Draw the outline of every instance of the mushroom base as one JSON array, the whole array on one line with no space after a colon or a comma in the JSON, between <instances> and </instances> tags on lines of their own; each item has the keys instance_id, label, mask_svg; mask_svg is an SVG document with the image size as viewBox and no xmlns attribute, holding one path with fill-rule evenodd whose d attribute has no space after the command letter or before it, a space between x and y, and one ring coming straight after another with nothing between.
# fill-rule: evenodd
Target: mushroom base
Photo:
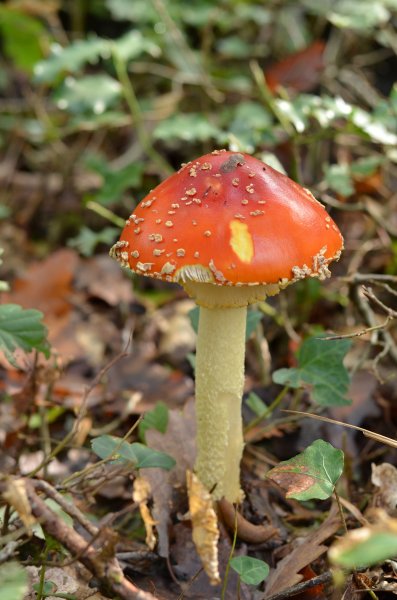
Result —
<instances>
[{"instance_id":1,"label":"mushroom base","mask_svg":"<svg viewBox=\"0 0 397 600\"><path fill-rule=\"evenodd\" d=\"M200 313L196 360L196 382L197 456L195 469L199 479L211 493L215 500L224 497L231 502L240 502L243 496L240 486L240 463L244 446L243 441L241 406L244 381L244 366L246 319L247 307L238 308L208 309L201 306Z\"/></svg>"}]
</instances>

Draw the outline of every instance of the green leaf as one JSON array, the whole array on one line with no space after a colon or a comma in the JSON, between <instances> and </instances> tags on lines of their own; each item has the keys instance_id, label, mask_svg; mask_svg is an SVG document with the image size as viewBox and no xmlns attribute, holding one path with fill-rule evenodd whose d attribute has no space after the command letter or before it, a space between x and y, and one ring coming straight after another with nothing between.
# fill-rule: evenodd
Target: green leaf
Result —
<instances>
[{"instance_id":1,"label":"green leaf","mask_svg":"<svg viewBox=\"0 0 397 600\"><path fill-rule=\"evenodd\" d=\"M96 201L106 205L118 202L126 190L130 188L135 188L141 184L144 167L143 163L138 161L115 170L110 168L105 160L100 155L91 155L85 161L88 168L98 173L103 178L104 182L103 186L95 196Z\"/></svg>"},{"instance_id":2,"label":"green leaf","mask_svg":"<svg viewBox=\"0 0 397 600\"><path fill-rule=\"evenodd\" d=\"M350 168L351 172L355 177L360 178L364 178L373 175L382 164L384 162L384 158L380 156L368 156L357 160L350 164Z\"/></svg>"},{"instance_id":3,"label":"green leaf","mask_svg":"<svg viewBox=\"0 0 397 600\"><path fill-rule=\"evenodd\" d=\"M170 470L175 466L176 462L172 457L167 454L151 449L144 445L139 443L132 444L133 450L137 458L137 468L162 468L166 470Z\"/></svg>"},{"instance_id":4,"label":"green leaf","mask_svg":"<svg viewBox=\"0 0 397 600\"><path fill-rule=\"evenodd\" d=\"M331 561L343 568L350 569L363 568L371 566L389 559L394 559L397 554L397 538L396 521L392 519L389 528L386 523L379 525L364 527L352 531L332 546L329 552L329 556Z\"/></svg>"},{"instance_id":5,"label":"green leaf","mask_svg":"<svg viewBox=\"0 0 397 600\"><path fill-rule=\"evenodd\" d=\"M147 430L154 429L162 433L166 432L168 424L168 408L165 403L160 401L161 402L157 402L153 410L146 412L142 420L140 421L138 429L140 439L145 442L145 434Z\"/></svg>"},{"instance_id":6,"label":"green leaf","mask_svg":"<svg viewBox=\"0 0 397 600\"><path fill-rule=\"evenodd\" d=\"M77 72L87 63L95 63L101 58L109 58L110 54L109 42L96 36L91 36L84 40L78 40L73 42L64 48L58 44L53 44L51 48L51 54L47 59L43 60L36 64L34 70L35 80L41 83L53 83L59 76Z\"/></svg>"},{"instance_id":7,"label":"green leaf","mask_svg":"<svg viewBox=\"0 0 397 600\"><path fill-rule=\"evenodd\" d=\"M103 435L91 441L92 450L102 459L113 457L115 463L132 463L136 469L145 468L153 468L157 467L169 470L175 465L175 460L167 454L153 450L139 443L130 444L121 438L107 435Z\"/></svg>"},{"instance_id":8,"label":"green leaf","mask_svg":"<svg viewBox=\"0 0 397 600\"><path fill-rule=\"evenodd\" d=\"M282 462L267 473L267 477L274 481L287 492L286 497L303 501L314 499L327 499L332 495L336 483L343 472L344 460L343 452L319 438L301 453L289 460Z\"/></svg>"},{"instance_id":9,"label":"green leaf","mask_svg":"<svg viewBox=\"0 0 397 600\"><path fill-rule=\"evenodd\" d=\"M57 592L57 587L56 585L53 581L47 580L44 583L42 590L43 595L46 596L53 595L53 593ZM32 586L34 591L38 592L40 589L40 583L36 583Z\"/></svg>"},{"instance_id":10,"label":"green leaf","mask_svg":"<svg viewBox=\"0 0 397 600\"><path fill-rule=\"evenodd\" d=\"M93 231L87 227L83 226L77 236L69 240L68 241L68 246L75 248L84 256L92 256L97 245L101 243L105 244L107 246L111 245L119 233L119 229L114 227L106 227L98 232Z\"/></svg>"},{"instance_id":11,"label":"green leaf","mask_svg":"<svg viewBox=\"0 0 397 600\"><path fill-rule=\"evenodd\" d=\"M47 339L47 329L41 322L43 315L40 311L33 309L24 310L21 306L14 304L5 304L0 306L0 349L3 350L8 360L14 365L13 353L19 348L26 352L30 352L34 349L44 354L47 359L49 356L49 345Z\"/></svg>"},{"instance_id":12,"label":"green leaf","mask_svg":"<svg viewBox=\"0 0 397 600\"><path fill-rule=\"evenodd\" d=\"M342 196L347 197L351 196L354 192L354 188L350 171L349 165L345 163L343 164L339 164L329 165L325 167L325 180L331 190L342 195Z\"/></svg>"},{"instance_id":13,"label":"green leaf","mask_svg":"<svg viewBox=\"0 0 397 600\"><path fill-rule=\"evenodd\" d=\"M203 142L212 139L218 139L221 134L221 132L217 126L211 124L207 116L200 113L190 113L188 114L176 114L162 121L155 129L153 133L154 138L165 141L172 140L180 140L188 142Z\"/></svg>"},{"instance_id":14,"label":"green leaf","mask_svg":"<svg viewBox=\"0 0 397 600\"><path fill-rule=\"evenodd\" d=\"M106 109L114 104L121 94L121 86L119 82L105 74L100 75L88 75L79 79L69 76L53 95L53 99L61 110L66 110L72 113L77 113L90 111L98 115L103 113Z\"/></svg>"},{"instance_id":15,"label":"green leaf","mask_svg":"<svg viewBox=\"0 0 397 600\"><path fill-rule=\"evenodd\" d=\"M132 3L131 0L106 0L106 5L114 19L135 21L139 23L153 23L158 22L159 18L158 14L151 2L147 2L147 0L134 0Z\"/></svg>"},{"instance_id":16,"label":"green leaf","mask_svg":"<svg viewBox=\"0 0 397 600\"><path fill-rule=\"evenodd\" d=\"M336 3L335 10L329 11L328 17L329 21L340 28L348 28L360 30L369 30L386 22L390 17L390 13L381 2L374 2L371 0L362 0L358 3L354 0L340 0Z\"/></svg>"},{"instance_id":17,"label":"green leaf","mask_svg":"<svg viewBox=\"0 0 397 600\"><path fill-rule=\"evenodd\" d=\"M194 308L190 310L188 314L190 321L192 327L196 334L198 331L199 322L200 308L196 305Z\"/></svg>"},{"instance_id":18,"label":"green leaf","mask_svg":"<svg viewBox=\"0 0 397 600\"><path fill-rule=\"evenodd\" d=\"M261 415L265 412L268 407L267 406L264 402L258 395L253 392L251 392L245 401L245 402L249 408L253 411L256 416L260 416Z\"/></svg>"},{"instance_id":19,"label":"green leaf","mask_svg":"<svg viewBox=\"0 0 397 600\"><path fill-rule=\"evenodd\" d=\"M263 561L252 557L244 556L238 556L230 559L230 565L239 575L241 579L245 584L254 585L258 585L266 579L269 573L269 565Z\"/></svg>"},{"instance_id":20,"label":"green leaf","mask_svg":"<svg viewBox=\"0 0 397 600\"><path fill-rule=\"evenodd\" d=\"M275 140L273 131L274 127L274 120L272 116L261 104L251 101L245 101L239 103L230 117L230 110L226 110L224 122L227 119L225 124L230 137L237 140L241 151L250 152L254 152L255 148L266 141L271 143Z\"/></svg>"},{"instance_id":21,"label":"green leaf","mask_svg":"<svg viewBox=\"0 0 397 600\"><path fill-rule=\"evenodd\" d=\"M3 36L3 44L5 52L13 61L17 67L29 73L33 70L34 65L43 57L42 47L44 46L44 40L46 35L46 31L41 21L33 17L6 6L0 6L0 29Z\"/></svg>"},{"instance_id":22,"label":"green leaf","mask_svg":"<svg viewBox=\"0 0 397 600\"><path fill-rule=\"evenodd\" d=\"M246 330L246 340L248 340L251 335L252 334L263 317L263 313L261 311L254 309L250 308L252 309L248 309L247 315Z\"/></svg>"},{"instance_id":23,"label":"green leaf","mask_svg":"<svg viewBox=\"0 0 397 600\"><path fill-rule=\"evenodd\" d=\"M112 50L116 52L123 61L127 62L138 57L143 53L147 53L153 57L158 57L161 53L160 47L151 40L143 36L141 32L135 29L133 29L125 34L117 40L112 41Z\"/></svg>"},{"instance_id":24,"label":"green leaf","mask_svg":"<svg viewBox=\"0 0 397 600\"><path fill-rule=\"evenodd\" d=\"M15 561L12 561L0 566L1 596L2 600L22 600L28 591L28 576L26 570Z\"/></svg>"},{"instance_id":25,"label":"green leaf","mask_svg":"<svg viewBox=\"0 0 397 600\"><path fill-rule=\"evenodd\" d=\"M351 340L346 339L338 340L323 340L317 337L312 337L304 340L297 353L298 367L279 369L273 373L273 382L295 388L310 386L312 399L322 406L331 406L346 405L352 402L346 398L350 380L349 375L343 364L343 360L351 345Z\"/></svg>"}]
</instances>

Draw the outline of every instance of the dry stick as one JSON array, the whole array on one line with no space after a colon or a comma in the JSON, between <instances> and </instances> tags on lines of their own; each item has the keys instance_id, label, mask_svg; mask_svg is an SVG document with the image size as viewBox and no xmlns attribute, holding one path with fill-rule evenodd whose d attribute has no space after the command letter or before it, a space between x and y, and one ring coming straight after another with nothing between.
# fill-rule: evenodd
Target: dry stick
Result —
<instances>
[{"instance_id":1,"label":"dry stick","mask_svg":"<svg viewBox=\"0 0 397 600\"><path fill-rule=\"evenodd\" d=\"M295 595L310 589L318 585L329 583L333 579L333 575L331 571L327 571L306 581L297 584L289 588L267 597L265 595L261 600L283 600L284 598L288 598Z\"/></svg>"},{"instance_id":2,"label":"dry stick","mask_svg":"<svg viewBox=\"0 0 397 600\"><path fill-rule=\"evenodd\" d=\"M75 422L70 432L65 437L37 467L28 474L28 477L32 477L35 475L66 447L73 439L76 435L80 424L86 413L86 407L89 395L107 371L117 362L128 355L125 349L115 357L103 368L99 372L90 385L86 388L84 392L81 406ZM130 340L127 346L128 347Z\"/></svg>"},{"instance_id":3,"label":"dry stick","mask_svg":"<svg viewBox=\"0 0 397 600\"><path fill-rule=\"evenodd\" d=\"M65 512L82 525L87 532L94 536L98 534L99 530L96 526L87 519L83 513L73 504L67 501L62 494L57 491L48 483L42 480L32 480L31 482L35 489L38 489L42 491L49 497L53 499Z\"/></svg>"},{"instance_id":4,"label":"dry stick","mask_svg":"<svg viewBox=\"0 0 397 600\"><path fill-rule=\"evenodd\" d=\"M308 413L302 411L288 410L284 409L283 412L289 413L323 421L331 423L356 430L361 432L364 436L397 449L397 441L393 439L388 437L354 425L319 415Z\"/></svg>"},{"instance_id":5,"label":"dry stick","mask_svg":"<svg viewBox=\"0 0 397 600\"><path fill-rule=\"evenodd\" d=\"M98 551L91 547L87 547L87 542L71 528L64 523L45 503L36 493L32 484L33 483L26 479L26 490L31 507L32 513L40 522L44 530L53 537L67 549L72 555L77 556L79 561L97 578L106 586L110 588L114 594L119 596L123 600L158 600L155 596L138 588L131 582L126 579L120 566L116 558L103 557Z\"/></svg>"}]
</instances>

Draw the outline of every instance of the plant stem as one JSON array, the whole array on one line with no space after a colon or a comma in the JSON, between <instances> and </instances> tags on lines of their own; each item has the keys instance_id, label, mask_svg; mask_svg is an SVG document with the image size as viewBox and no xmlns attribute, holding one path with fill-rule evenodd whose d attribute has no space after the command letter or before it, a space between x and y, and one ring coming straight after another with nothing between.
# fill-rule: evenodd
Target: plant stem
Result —
<instances>
[{"instance_id":1,"label":"plant stem","mask_svg":"<svg viewBox=\"0 0 397 600\"><path fill-rule=\"evenodd\" d=\"M91 200L87 202L86 207L87 209L91 210L102 217L118 227L123 228L125 225L125 220L124 220L116 215L110 210L95 201Z\"/></svg>"},{"instance_id":2,"label":"plant stem","mask_svg":"<svg viewBox=\"0 0 397 600\"><path fill-rule=\"evenodd\" d=\"M166 160L156 151L152 144L149 136L146 130L142 113L134 88L128 74L126 63L122 58L118 52L114 49L113 54L113 60L117 76L122 88L123 93L128 106L136 128L136 132L140 143L143 149L149 157L157 166L161 175L167 177L174 171Z\"/></svg>"},{"instance_id":3,"label":"plant stem","mask_svg":"<svg viewBox=\"0 0 397 600\"><path fill-rule=\"evenodd\" d=\"M229 556L225 571L224 579L222 587L221 596L221 600L224 600L227 588L227 585L230 568L230 562L233 556L235 549L237 538L238 529L237 524L237 508L235 505L235 518L234 533L231 550Z\"/></svg>"},{"instance_id":4,"label":"plant stem","mask_svg":"<svg viewBox=\"0 0 397 600\"><path fill-rule=\"evenodd\" d=\"M43 563L41 567L40 573L39 584L37 592L36 600L42 600L43 596L44 587L45 581L46 566L45 562L45 558L47 550L47 544L44 549L43 555Z\"/></svg>"},{"instance_id":5,"label":"plant stem","mask_svg":"<svg viewBox=\"0 0 397 600\"><path fill-rule=\"evenodd\" d=\"M280 392L272 403L259 415L250 422L244 429L244 433L246 433L257 425L277 408L282 401L289 390L289 386L285 386Z\"/></svg>"},{"instance_id":6,"label":"plant stem","mask_svg":"<svg viewBox=\"0 0 397 600\"><path fill-rule=\"evenodd\" d=\"M338 510L341 518L342 524L346 534L348 533L348 530L346 522L344 515L342 504L341 504L339 495L336 490L336 488L334 488L334 495L338 506Z\"/></svg>"}]
</instances>

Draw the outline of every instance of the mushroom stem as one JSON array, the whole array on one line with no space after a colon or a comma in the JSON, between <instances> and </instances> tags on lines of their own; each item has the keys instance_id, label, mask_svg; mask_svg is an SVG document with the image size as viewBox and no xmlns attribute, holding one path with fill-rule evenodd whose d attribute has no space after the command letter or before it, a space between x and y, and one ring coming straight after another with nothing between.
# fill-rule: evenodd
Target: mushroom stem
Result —
<instances>
[{"instance_id":1,"label":"mushroom stem","mask_svg":"<svg viewBox=\"0 0 397 600\"><path fill-rule=\"evenodd\" d=\"M198 451L195 468L200 481L211 491L215 500L224 498L233 503L242 501L242 492L240 486L240 463L243 451L243 439L241 405L244 381L245 338L247 307L229 308L208 308L201 306L197 342L196 367L196 394L197 440Z\"/></svg>"}]
</instances>

